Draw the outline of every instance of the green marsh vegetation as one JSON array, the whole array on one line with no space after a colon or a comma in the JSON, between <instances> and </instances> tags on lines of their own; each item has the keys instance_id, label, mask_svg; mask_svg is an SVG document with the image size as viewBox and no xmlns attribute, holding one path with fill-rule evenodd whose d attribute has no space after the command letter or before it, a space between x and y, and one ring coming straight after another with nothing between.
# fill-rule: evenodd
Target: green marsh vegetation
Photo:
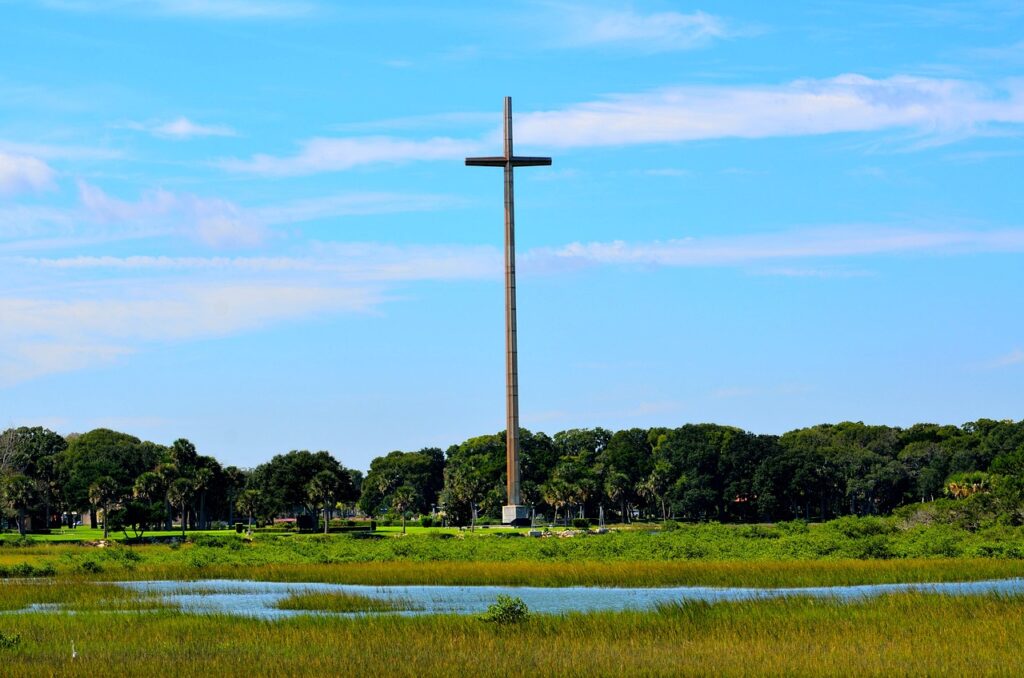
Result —
<instances>
[{"instance_id":1,"label":"green marsh vegetation","mask_svg":"<svg viewBox=\"0 0 1024 678\"><path fill-rule=\"evenodd\" d=\"M291 594L276 604L277 609L302 611L344 613L383 612L414 610L419 609L415 604L410 601L398 599L383 599L344 592L304 592Z\"/></svg>"},{"instance_id":2,"label":"green marsh vegetation","mask_svg":"<svg viewBox=\"0 0 1024 678\"><path fill-rule=\"evenodd\" d=\"M368 540L345 535L258 535L250 541L236 534L202 535L182 544L111 545L105 548L19 539L0 548L0 576L21 577L27 570L43 577L81 577L95 580L241 578L280 581L315 581L362 584L465 584L647 586L692 585L741 586L791 586L963 580L1024 576L1024 528L998 525L974 531L946 524L927 524L896 518L845 518L820 525L797 523L758 525L683 524L667 532L654 527L591 536L502 539L486 529L458 535L439 530Z\"/></svg>"},{"instance_id":3,"label":"green marsh vegetation","mask_svg":"<svg viewBox=\"0 0 1024 678\"><path fill-rule=\"evenodd\" d=\"M21 641L0 656L5 677L58 674L72 676L106 675L113 666L126 676L177 675L370 675L382 673L413 676L506 675L512 666L542 675L1019 675L1024 669L1024 599L1017 597L954 598L919 594L901 594L851 603L804 599L668 605L650 612L593 613L552 616L533 614L512 628L459 616L404 617L392 615L347 618L303 616L270 623L246 618L188 615L170 611L115 615L97 613L0 615L0 631ZM71 660L71 642L75 642L79 657Z\"/></svg>"}]
</instances>

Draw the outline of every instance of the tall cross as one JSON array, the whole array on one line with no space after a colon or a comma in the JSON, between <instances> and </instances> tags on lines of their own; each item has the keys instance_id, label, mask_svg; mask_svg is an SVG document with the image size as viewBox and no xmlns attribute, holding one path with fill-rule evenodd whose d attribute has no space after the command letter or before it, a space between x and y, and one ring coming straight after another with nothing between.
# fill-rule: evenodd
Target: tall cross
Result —
<instances>
[{"instance_id":1,"label":"tall cross","mask_svg":"<svg viewBox=\"0 0 1024 678\"><path fill-rule=\"evenodd\" d=\"M551 165L552 161L549 157L515 156L513 152L511 97L504 97L504 156L467 158L465 162L467 166L503 167L504 171L505 239L505 314L506 336L506 407L507 419L506 436L507 492L508 506L503 507L503 522L509 523L521 521L528 518L526 507L521 506L519 451L519 421L515 266L513 171L515 167Z\"/></svg>"}]
</instances>

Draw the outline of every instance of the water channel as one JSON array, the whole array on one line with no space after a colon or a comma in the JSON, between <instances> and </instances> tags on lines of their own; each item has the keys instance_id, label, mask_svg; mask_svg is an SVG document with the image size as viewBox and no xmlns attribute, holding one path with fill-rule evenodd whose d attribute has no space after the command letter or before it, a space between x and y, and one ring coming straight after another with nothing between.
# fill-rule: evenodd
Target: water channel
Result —
<instances>
[{"instance_id":1,"label":"water channel","mask_svg":"<svg viewBox=\"0 0 1024 678\"><path fill-rule=\"evenodd\" d=\"M1007 595L1024 594L1024 578L968 582L916 583L794 588L731 588L705 587L627 588L572 587L554 588L497 586L380 586L310 583L265 582L242 580L154 581L120 582L124 587L157 595L186 612L239 615L269 619L284 618L309 612L276 609L275 604L293 593L322 592L341 592L410 603L413 609L399 614L433 614L437 613L476 614L483 612L501 594L516 596L522 599L531 611L539 613L556 613L655 608L658 604L685 601L705 601L710 602L778 598L790 596L807 596L848 601L890 593L909 592L934 593L957 596L995 594Z\"/></svg>"}]
</instances>

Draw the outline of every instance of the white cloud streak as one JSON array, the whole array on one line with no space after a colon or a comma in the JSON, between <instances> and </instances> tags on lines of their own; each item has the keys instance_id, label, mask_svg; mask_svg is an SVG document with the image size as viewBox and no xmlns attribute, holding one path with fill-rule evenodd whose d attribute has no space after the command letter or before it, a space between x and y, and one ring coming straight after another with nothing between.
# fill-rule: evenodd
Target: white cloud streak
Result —
<instances>
[{"instance_id":1,"label":"white cloud streak","mask_svg":"<svg viewBox=\"0 0 1024 678\"><path fill-rule=\"evenodd\" d=\"M908 128L922 134L939 136L968 134L987 124L1024 124L1024 83L1012 82L1001 92L966 81L897 76L881 80L850 73L825 80L801 80L778 86L684 86L640 94L621 95L553 111L521 114L517 120L517 139L524 143L567 148L689 141L729 137L748 138L813 135Z\"/></svg>"},{"instance_id":2,"label":"white cloud streak","mask_svg":"<svg viewBox=\"0 0 1024 678\"><path fill-rule=\"evenodd\" d=\"M1011 81L1001 90L962 80L897 76L879 80L853 73L826 79L804 79L780 85L684 86L637 94L623 94L551 111L525 112L516 115L516 144L561 149L682 142L726 138L760 138L906 130L936 143L978 133L994 125L1024 125L1024 81ZM303 142L297 155L281 156L258 154L248 159L225 159L217 164L230 171L268 176L295 176L349 170L368 165L457 159L463 156L496 151L496 132L491 132L476 139L440 137L417 141L391 136L316 138Z\"/></svg>"},{"instance_id":3,"label":"white cloud streak","mask_svg":"<svg viewBox=\"0 0 1024 678\"><path fill-rule=\"evenodd\" d=\"M223 168L231 171L269 176L297 176L325 172L341 171L372 164L398 164L416 161L449 160L459 158L477 151L481 142L440 137L420 141L384 136L370 136L353 138L316 138L303 142L300 152L294 156L282 157L259 154L248 160L227 159L217 163Z\"/></svg>"},{"instance_id":4,"label":"white cloud streak","mask_svg":"<svg viewBox=\"0 0 1024 678\"><path fill-rule=\"evenodd\" d=\"M0 152L0 196L7 196L25 192L40 192L54 188L54 182L55 172L43 161L31 156L13 155Z\"/></svg>"},{"instance_id":5,"label":"white cloud streak","mask_svg":"<svg viewBox=\"0 0 1024 678\"><path fill-rule=\"evenodd\" d=\"M543 263L547 267L556 267L560 264L591 265L630 265L680 267L695 266L733 266L773 260L786 260L838 258L904 254L949 254L1024 252L1024 228L984 231L920 230L871 226L852 226L758 235L740 235L728 237L694 238L642 243L614 242L573 243L562 247L534 250L531 254L535 264Z\"/></svg>"},{"instance_id":6,"label":"white cloud streak","mask_svg":"<svg viewBox=\"0 0 1024 678\"><path fill-rule=\"evenodd\" d=\"M429 194L408 194L381 192L353 193L323 196L255 207L245 207L228 200L156 189L145 192L135 200L123 200L109 195L99 187L79 180L79 206L72 208L12 205L0 208L0 252L27 251L93 242L171 236L185 237L216 248L257 246L272 236L274 227L317 220L361 215L432 211L461 206L464 202L452 196Z\"/></svg>"},{"instance_id":7,"label":"white cloud streak","mask_svg":"<svg viewBox=\"0 0 1024 678\"><path fill-rule=\"evenodd\" d=\"M564 8L565 33L560 42L567 47L619 46L653 52L688 50L705 46L717 39L727 38L731 35L723 19L700 11L692 13L667 12L642 14L630 9L614 11L602 11L589 6L569 6Z\"/></svg>"},{"instance_id":8,"label":"white cloud streak","mask_svg":"<svg viewBox=\"0 0 1024 678\"><path fill-rule=\"evenodd\" d=\"M363 312L380 303L379 294L370 288L343 287L303 284L275 284L263 281L193 284L156 286L137 296L102 288L90 298L70 300L58 299L0 298L0 315L5 321L0 327L0 387L48 374L75 370L109 363L149 345L227 336L278 322L303 318L322 313Z\"/></svg>"},{"instance_id":9,"label":"white cloud streak","mask_svg":"<svg viewBox=\"0 0 1024 678\"><path fill-rule=\"evenodd\" d=\"M398 245L368 242L311 245L304 256L252 257L83 256L62 258L8 257L0 259L0 269L12 277L29 268L46 269L47 289L0 295L0 386L49 374L108 364L165 342L189 341L253 331L276 323L332 314L370 311L388 300L387 291L396 285L418 281L500 280L503 259L498 247L459 245ZM862 226L651 242L574 243L561 247L523 251L520 270L527 275L553 274L593 266L686 267L709 266L745 267L765 264L889 255L952 256L957 254L1024 252L1024 229L977 231L908 229ZM140 207L99 201L99 208L121 218L130 218ZM1024 362L1019 350L999 360L999 367ZM175 204L165 198L153 197L152 205Z\"/></svg>"},{"instance_id":10,"label":"white cloud streak","mask_svg":"<svg viewBox=\"0 0 1024 678\"><path fill-rule=\"evenodd\" d=\"M196 123L186 117L182 116L172 120L160 123L152 123L130 122L122 126L126 128L146 132L158 137L182 140L204 137L230 137L237 136L237 132L230 127L222 125L207 125Z\"/></svg>"}]
</instances>

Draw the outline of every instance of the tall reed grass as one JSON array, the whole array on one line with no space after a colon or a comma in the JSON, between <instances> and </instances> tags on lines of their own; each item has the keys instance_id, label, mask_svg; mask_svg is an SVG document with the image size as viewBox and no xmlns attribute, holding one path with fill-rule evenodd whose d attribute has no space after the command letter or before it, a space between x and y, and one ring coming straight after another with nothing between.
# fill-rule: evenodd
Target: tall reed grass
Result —
<instances>
[{"instance_id":1,"label":"tall reed grass","mask_svg":"<svg viewBox=\"0 0 1024 678\"><path fill-rule=\"evenodd\" d=\"M123 615L93 613L0 615L0 632L22 636L17 648L0 653L0 672L12 678L43 675L90 676L256 676L309 675L485 676L519 674L573 676L677 675L1021 675L1024 670L1024 599L992 597L959 598L903 593L849 604L823 600L791 599L710 604L686 603L652 612L595 613L560 616L535 615L513 629L496 628L471 617L366 617L352 618L300 617L272 623L241 618L187 615L169 612ZM71 660L71 642L75 642L79 657Z\"/></svg>"}]
</instances>

